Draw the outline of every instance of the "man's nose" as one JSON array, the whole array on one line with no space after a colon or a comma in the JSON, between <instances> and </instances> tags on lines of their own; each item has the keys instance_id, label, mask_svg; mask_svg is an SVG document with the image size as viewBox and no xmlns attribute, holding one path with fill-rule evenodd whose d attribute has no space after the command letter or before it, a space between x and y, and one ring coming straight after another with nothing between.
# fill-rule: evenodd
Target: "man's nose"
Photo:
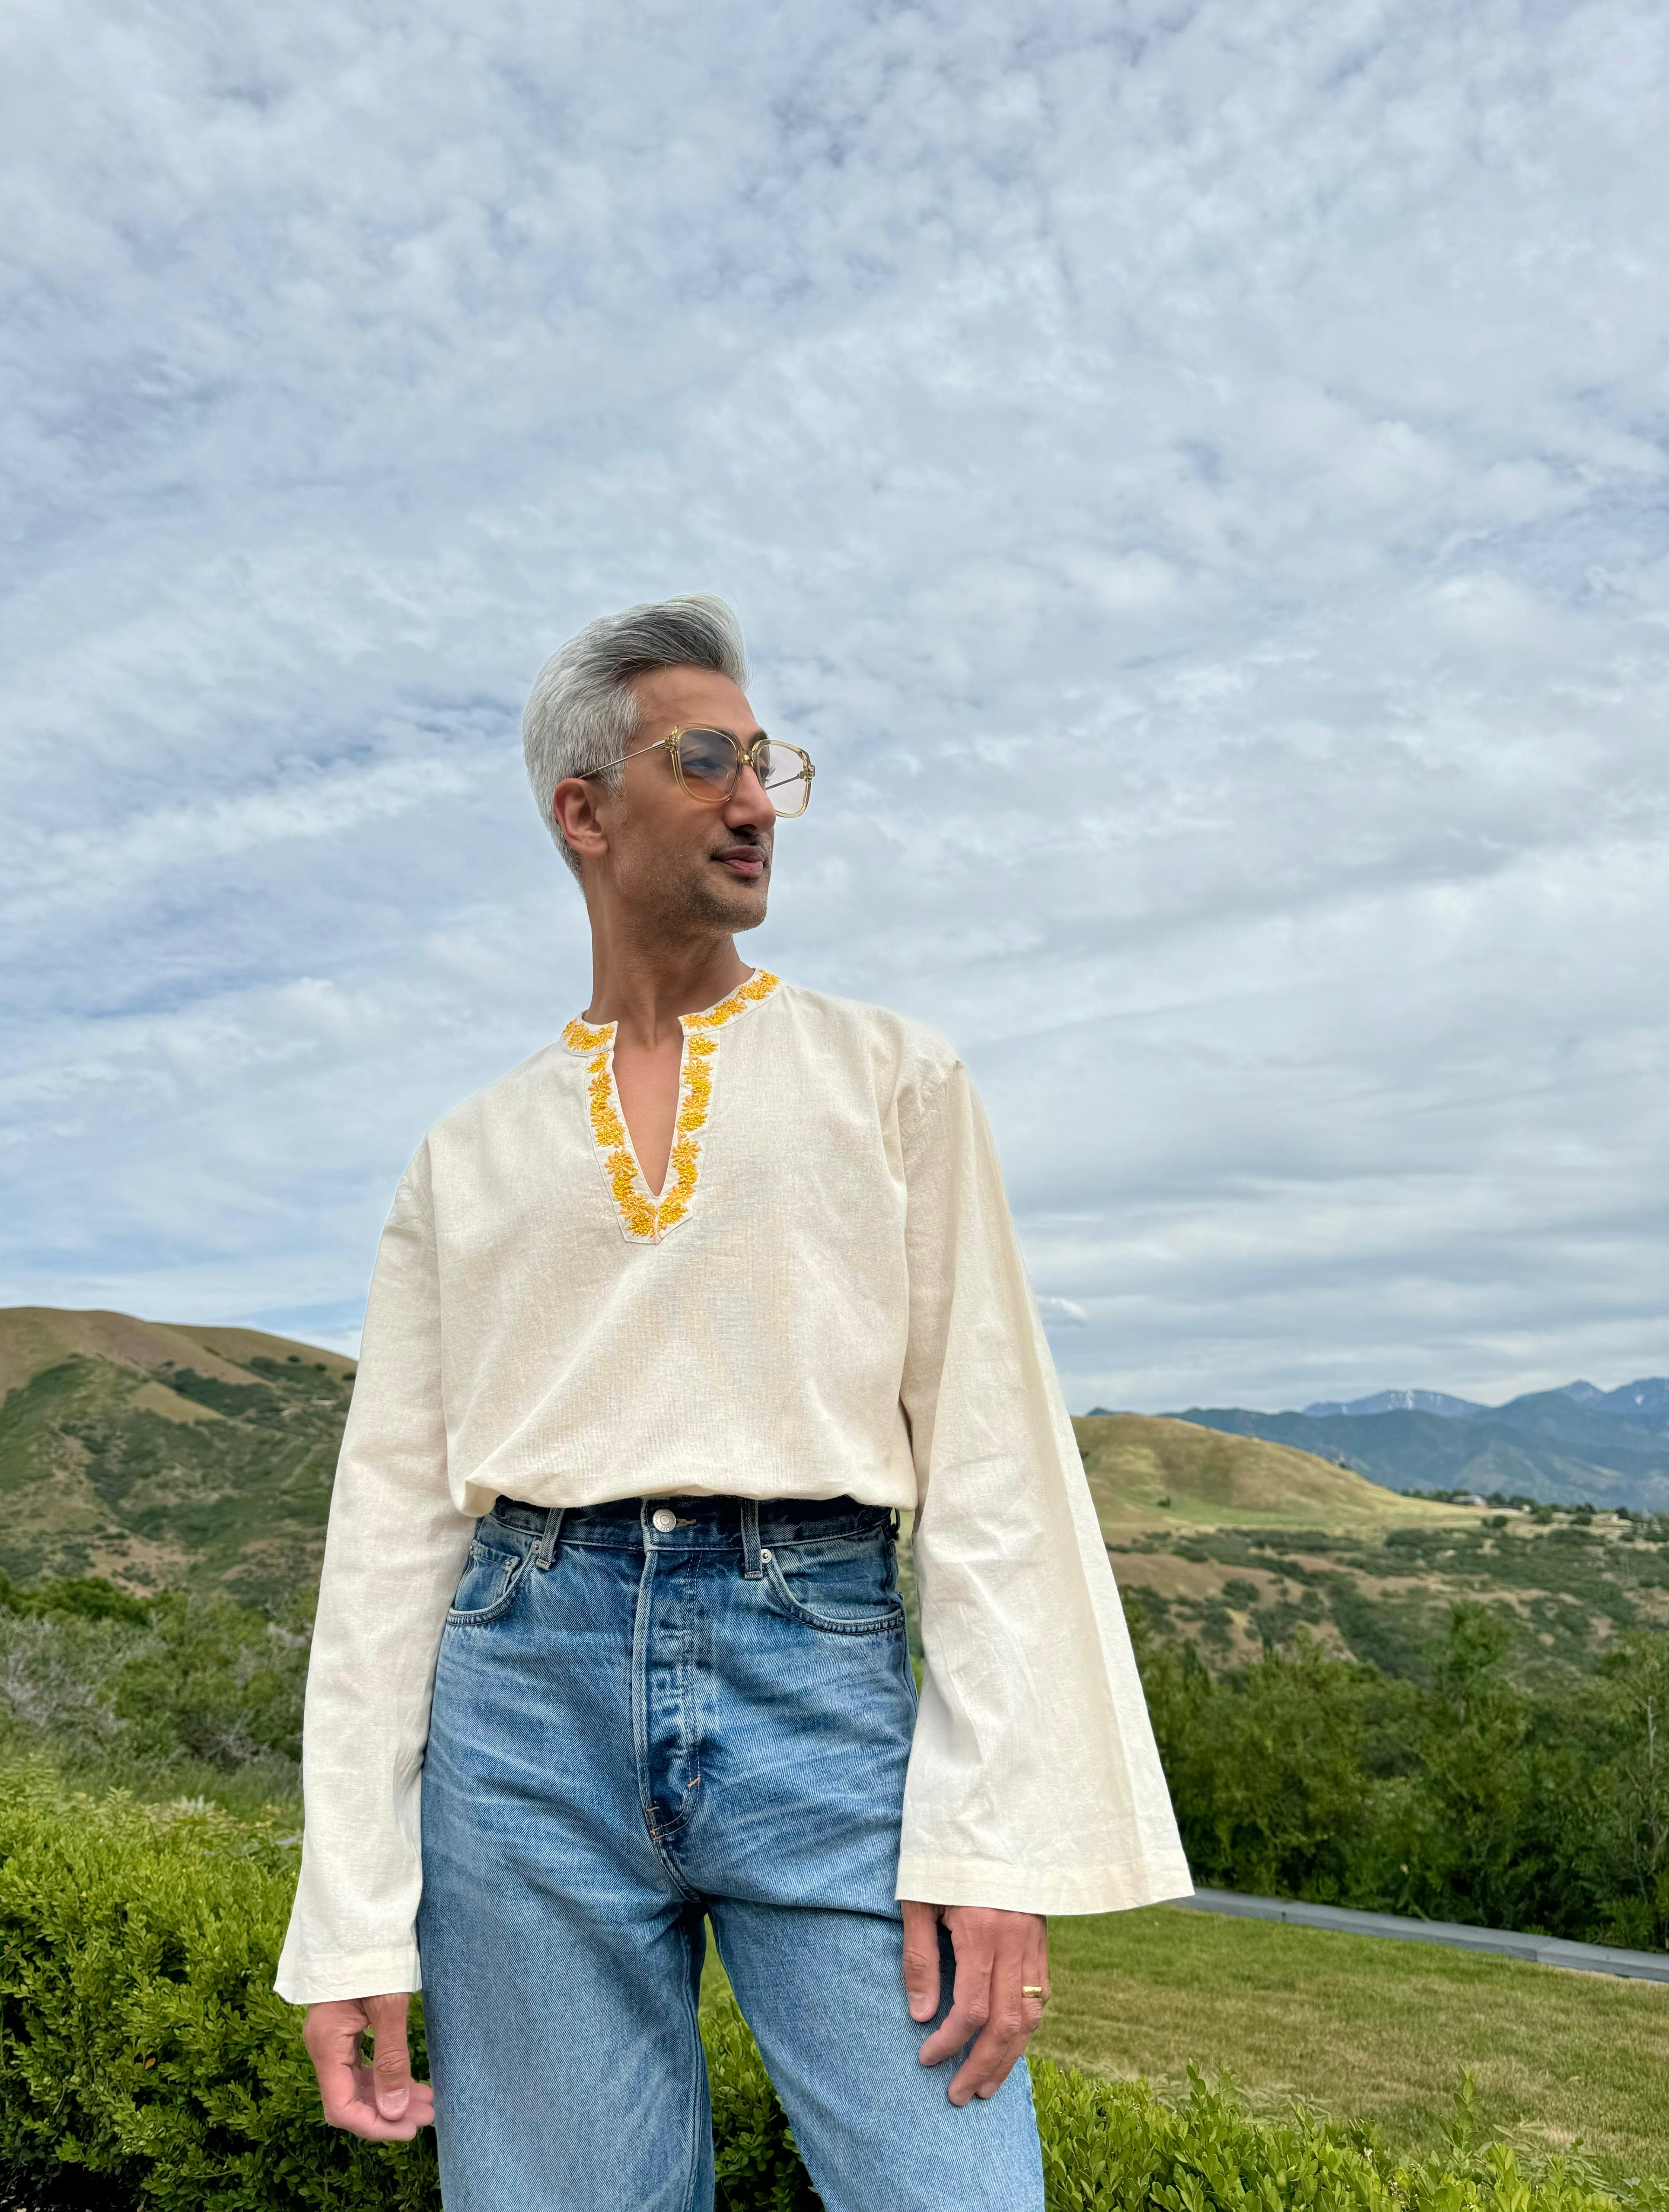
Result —
<instances>
[{"instance_id":1,"label":"man's nose","mask_svg":"<svg viewBox=\"0 0 1669 2212\"><path fill-rule=\"evenodd\" d=\"M763 830L772 827L776 818L775 807L754 766L745 763L725 807L726 824L734 829L747 823Z\"/></svg>"}]
</instances>

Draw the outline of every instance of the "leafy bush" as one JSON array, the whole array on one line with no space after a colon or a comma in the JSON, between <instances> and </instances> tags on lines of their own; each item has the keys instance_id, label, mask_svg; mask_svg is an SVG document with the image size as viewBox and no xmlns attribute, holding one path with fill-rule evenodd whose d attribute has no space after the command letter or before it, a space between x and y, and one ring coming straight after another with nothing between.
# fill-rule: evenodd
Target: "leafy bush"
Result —
<instances>
[{"instance_id":1,"label":"leafy bush","mask_svg":"<svg viewBox=\"0 0 1669 2212\"><path fill-rule=\"evenodd\" d=\"M1142 2082L1109 2082L1040 2062L1032 2069L1051 2212L1590 2212L1617 2204L1579 2162L1556 2159L1527 2167L1508 2144L1475 2142L1465 2098L1448 2155L1404 2165L1387 2160L1362 2131L1326 2124L1301 2112L1285 2123L1252 2119L1228 2085L1211 2086L1193 2074L1190 2097L1179 2108L1166 2106Z\"/></svg>"},{"instance_id":2,"label":"leafy bush","mask_svg":"<svg viewBox=\"0 0 1669 2212\"><path fill-rule=\"evenodd\" d=\"M22 1589L0 1570L0 1608L23 1615L65 1617L116 1621L140 1628L148 1625L149 1601L129 1595L105 1578L94 1577L67 1577L47 1581Z\"/></svg>"},{"instance_id":3,"label":"leafy bush","mask_svg":"<svg viewBox=\"0 0 1669 2212\"><path fill-rule=\"evenodd\" d=\"M138 1754L165 1761L180 1752L226 1769L238 1768L265 1753L298 1762L309 1638L302 1628L271 1620L224 1599L198 1603L172 1594L153 1606L149 1638L128 1656L110 1683L116 1715L128 1726Z\"/></svg>"},{"instance_id":4,"label":"leafy bush","mask_svg":"<svg viewBox=\"0 0 1669 2212\"><path fill-rule=\"evenodd\" d=\"M1477 1604L1458 1605L1424 1683L1328 1656L1308 1637L1240 1668L1213 1674L1187 1643L1159 1641L1144 1605L1128 1607L1155 1733L1193 1873L1199 1884L1642 1948L1669 1946L1669 1637L1641 1630L1621 1635L1589 1678L1562 1690L1536 1693L1514 1685L1507 1669L1510 1634L1496 1613Z\"/></svg>"},{"instance_id":5,"label":"leafy bush","mask_svg":"<svg viewBox=\"0 0 1669 2212\"><path fill-rule=\"evenodd\" d=\"M271 1990L272 1966L293 1888L295 1854L263 1821L236 1821L224 1813L68 1798L44 1766L7 1774L0 1817L0 2163L48 2201L168 2212L436 2212L438 2197L431 2144L371 2147L324 2126L295 2012ZM1392 2169L1362 2134L1300 2117L1276 2124L1250 2118L1229 2090L1198 2081L1179 2110L1137 2083L1108 2083L1040 2063L1033 2070L1051 2212L1610 2212L1614 2203L1581 2168L1556 2160L1526 2172L1506 2147L1459 2141L1448 2159ZM727 1998L703 2016L713 2093L720 2203L728 2212L807 2212L817 2204L782 2112L734 2002Z\"/></svg>"},{"instance_id":6,"label":"leafy bush","mask_svg":"<svg viewBox=\"0 0 1669 2212\"><path fill-rule=\"evenodd\" d=\"M0 2159L32 2185L70 2174L101 2185L94 2200L109 2205L126 2199L170 2212L274 2212L280 2207L428 2208L437 2203L432 2149L362 2145L324 2126L295 2011L274 1995L270 1984L294 1886L295 1856L265 1827L212 1811L159 1811L117 1796L94 1808L64 1801L50 1780L10 1772L0 1820Z\"/></svg>"},{"instance_id":7,"label":"leafy bush","mask_svg":"<svg viewBox=\"0 0 1669 2212\"><path fill-rule=\"evenodd\" d=\"M307 1620L293 1607L276 1618L226 1599L192 1597L180 1591L139 1600L94 1577L50 1581L22 1589L0 1575L0 1747L46 1752L78 1779L96 1777L145 1789L156 1785L215 1787L216 1778L257 1769L264 1796L295 1793L308 1638Z\"/></svg>"}]
</instances>

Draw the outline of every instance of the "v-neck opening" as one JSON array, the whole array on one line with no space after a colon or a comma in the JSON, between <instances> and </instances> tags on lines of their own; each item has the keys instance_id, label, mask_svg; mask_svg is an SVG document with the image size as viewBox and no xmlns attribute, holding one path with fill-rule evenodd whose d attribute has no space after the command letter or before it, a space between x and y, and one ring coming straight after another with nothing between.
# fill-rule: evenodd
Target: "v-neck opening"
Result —
<instances>
[{"instance_id":1,"label":"v-neck opening","mask_svg":"<svg viewBox=\"0 0 1669 2212\"><path fill-rule=\"evenodd\" d=\"M722 1030L773 994L780 979L762 969L712 1007L679 1018L682 1037L675 1121L666 1170L659 1191L650 1192L619 1098L613 1065L618 1023L591 1024L578 1017L564 1027L563 1047L587 1060L587 1106L593 1142L624 1238L630 1243L656 1243L688 1217L698 1186L701 1158L713 1101L715 1066Z\"/></svg>"},{"instance_id":2,"label":"v-neck opening","mask_svg":"<svg viewBox=\"0 0 1669 2212\"><path fill-rule=\"evenodd\" d=\"M673 1152L679 1133L679 1120L685 1094L686 1073L690 1054L690 1031L685 1025L685 1018L680 1016L680 1054L676 1079L673 1127L661 1185L651 1191L620 1097L614 1066L615 1048L618 1042L618 1024L607 1047L610 1088L618 1111L624 1139L642 1187L657 1209L661 1202L673 1172Z\"/></svg>"}]
</instances>

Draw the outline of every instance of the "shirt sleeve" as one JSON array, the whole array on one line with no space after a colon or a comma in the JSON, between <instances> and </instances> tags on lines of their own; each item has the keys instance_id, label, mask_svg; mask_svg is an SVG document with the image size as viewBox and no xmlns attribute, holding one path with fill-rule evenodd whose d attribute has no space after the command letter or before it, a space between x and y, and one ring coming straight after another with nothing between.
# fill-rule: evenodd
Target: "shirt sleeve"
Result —
<instances>
[{"instance_id":1,"label":"shirt sleeve","mask_svg":"<svg viewBox=\"0 0 1669 2212\"><path fill-rule=\"evenodd\" d=\"M415 1927L420 1891L419 1790L436 1661L446 1613L472 1537L473 1521L456 1509L447 1485L447 1435L442 1402L439 1287L426 1147L403 1179L381 1239L369 1300L361 1355L333 1491L305 1707L303 1778L306 1818L300 1881L275 1986L294 2003L416 1990L420 1984Z\"/></svg>"},{"instance_id":2,"label":"shirt sleeve","mask_svg":"<svg viewBox=\"0 0 1669 2212\"><path fill-rule=\"evenodd\" d=\"M914 1127L904 1126L911 1319L903 1388L918 1487L914 1545L926 1664L907 1781L897 1893L900 1898L1051 1913L1100 1913L1189 1894L1191 1887L1122 1609L1066 1409L1010 1219L990 1128L968 1074L958 1063L923 1097Z\"/></svg>"}]
</instances>

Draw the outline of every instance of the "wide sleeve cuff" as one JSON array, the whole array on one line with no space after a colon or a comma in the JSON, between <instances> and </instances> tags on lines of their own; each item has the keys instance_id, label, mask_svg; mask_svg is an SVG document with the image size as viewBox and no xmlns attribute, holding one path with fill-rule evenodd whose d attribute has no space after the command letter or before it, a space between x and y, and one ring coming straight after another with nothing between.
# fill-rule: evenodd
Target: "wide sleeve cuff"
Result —
<instances>
[{"instance_id":1,"label":"wide sleeve cuff","mask_svg":"<svg viewBox=\"0 0 1669 2212\"><path fill-rule=\"evenodd\" d=\"M1088 1915L1118 1911L1191 1896L1193 1887L1185 1858L1178 1851L1128 1861L1081 1868L1028 1869L988 1860L961 1860L907 1853L899 1858L896 1898L944 1905L967 1905L1049 1915Z\"/></svg>"},{"instance_id":2,"label":"wide sleeve cuff","mask_svg":"<svg viewBox=\"0 0 1669 2212\"><path fill-rule=\"evenodd\" d=\"M282 1957L274 1985L278 1996L295 2005L416 1991L421 1987L419 1957L414 1943L379 1950L305 1960Z\"/></svg>"}]
</instances>

